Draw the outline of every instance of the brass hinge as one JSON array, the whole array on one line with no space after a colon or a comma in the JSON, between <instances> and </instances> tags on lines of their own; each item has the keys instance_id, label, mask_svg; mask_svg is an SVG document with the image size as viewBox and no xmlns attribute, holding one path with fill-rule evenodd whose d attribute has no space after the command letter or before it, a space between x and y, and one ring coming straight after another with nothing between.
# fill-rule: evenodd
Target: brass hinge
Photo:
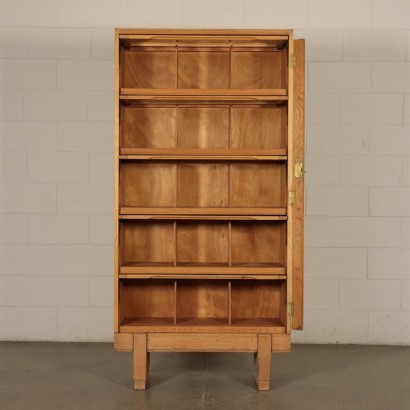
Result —
<instances>
[{"instance_id":1,"label":"brass hinge","mask_svg":"<svg viewBox=\"0 0 410 410\"><path fill-rule=\"evenodd\" d=\"M299 162L295 164L295 177L297 178L301 178L303 175L303 166L302 162Z\"/></svg>"},{"instance_id":2,"label":"brass hinge","mask_svg":"<svg viewBox=\"0 0 410 410\"><path fill-rule=\"evenodd\" d=\"M289 191L288 200L290 205L294 205L296 201L296 192L294 191Z\"/></svg>"},{"instance_id":3,"label":"brass hinge","mask_svg":"<svg viewBox=\"0 0 410 410\"><path fill-rule=\"evenodd\" d=\"M292 301L293 302L289 302L288 307L289 305L289 315L292 316L294 315L294 302Z\"/></svg>"},{"instance_id":4,"label":"brass hinge","mask_svg":"<svg viewBox=\"0 0 410 410\"><path fill-rule=\"evenodd\" d=\"M296 65L296 54L291 54L290 57L290 67L294 68Z\"/></svg>"}]
</instances>

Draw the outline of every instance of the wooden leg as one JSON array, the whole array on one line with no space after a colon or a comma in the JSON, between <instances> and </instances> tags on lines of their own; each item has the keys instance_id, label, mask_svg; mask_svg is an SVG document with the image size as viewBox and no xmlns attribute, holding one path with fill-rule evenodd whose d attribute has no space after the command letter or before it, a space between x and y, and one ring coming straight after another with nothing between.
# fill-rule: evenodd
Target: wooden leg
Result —
<instances>
[{"instance_id":1,"label":"wooden leg","mask_svg":"<svg viewBox=\"0 0 410 410\"><path fill-rule=\"evenodd\" d=\"M271 361L272 349L272 336L269 334L258 334L258 350L255 356L256 375L256 379L258 390L269 390L270 386Z\"/></svg>"},{"instance_id":2,"label":"wooden leg","mask_svg":"<svg viewBox=\"0 0 410 410\"><path fill-rule=\"evenodd\" d=\"M147 382L149 363L149 355L147 352L147 334L134 334L134 354L133 358L134 364L134 386L135 390L145 390Z\"/></svg>"}]
</instances>

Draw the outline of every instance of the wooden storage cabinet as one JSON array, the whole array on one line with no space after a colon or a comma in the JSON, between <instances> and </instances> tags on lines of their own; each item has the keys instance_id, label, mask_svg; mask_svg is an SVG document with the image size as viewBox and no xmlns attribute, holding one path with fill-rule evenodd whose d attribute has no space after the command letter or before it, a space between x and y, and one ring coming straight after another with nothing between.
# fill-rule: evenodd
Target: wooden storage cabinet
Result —
<instances>
[{"instance_id":1,"label":"wooden storage cabinet","mask_svg":"<svg viewBox=\"0 0 410 410\"><path fill-rule=\"evenodd\" d=\"M114 327L116 351L134 351L134 385L136 389L145 389L148 375L149 351L240 351L256 353L256 380L259 390L269 389L271 352L290 351L290 330L303 328L303 159L304 115L304 41L293 39L292 30L141 30L117 29L115 39L115 215Z\"/></svg>"}]
</instances>

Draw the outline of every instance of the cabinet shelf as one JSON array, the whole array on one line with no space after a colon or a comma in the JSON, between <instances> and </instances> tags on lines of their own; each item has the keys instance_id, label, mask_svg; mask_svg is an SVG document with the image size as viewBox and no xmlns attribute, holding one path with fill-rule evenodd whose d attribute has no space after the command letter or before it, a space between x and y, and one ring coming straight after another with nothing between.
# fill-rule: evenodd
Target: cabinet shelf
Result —
<instances>
[{"instance_id":1,"label":"cabinet shelf","mask_svg":"<svg viewBox=\"0 0 410 410\"><path fill-rule=\"evenodd\" d=\"M169 220L178 219L185 219L190 220L197 219L201 219L246 220L286 220L286 213L287 211L285 207L277 208L197 208L171 207L167 208L161 207L154 208L132 207L121 207L119 218L122 219L165 219Z\"/></svg>"},{"instance_id":2,"label":"cabinet shelf","mask_svg":"<svg viewBox=\"0 0 410 410\"><path fill-rule=\"evenodd\" d=\"M287 89L283 88L279 89L195 89L165 89L143 88L121 88L120 93L120 100L126 101L139 100L177 101L238 101L249 102L272 101L285 102L288 100Z\"/></svg>"}]
</instances>

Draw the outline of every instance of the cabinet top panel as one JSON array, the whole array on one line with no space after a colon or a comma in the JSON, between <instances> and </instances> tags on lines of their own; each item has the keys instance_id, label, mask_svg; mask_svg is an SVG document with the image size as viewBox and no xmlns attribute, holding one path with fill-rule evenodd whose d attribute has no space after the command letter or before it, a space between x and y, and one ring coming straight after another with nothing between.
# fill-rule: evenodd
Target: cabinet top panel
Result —
<instances>
[{"instance_id":1,"label":"cabinet top panel","mask_svg":"<svg viewBox=\"0 0 410 410\"><path fill-rule=\"evenodd\" d=\"M116 28L115 30L117 35L121 36L125 35L179 35L226 35L247 36L251 35L266 36L291 36L294 30L290 29L149 29L127 28Z\"/></svg>"}]
</instances>

